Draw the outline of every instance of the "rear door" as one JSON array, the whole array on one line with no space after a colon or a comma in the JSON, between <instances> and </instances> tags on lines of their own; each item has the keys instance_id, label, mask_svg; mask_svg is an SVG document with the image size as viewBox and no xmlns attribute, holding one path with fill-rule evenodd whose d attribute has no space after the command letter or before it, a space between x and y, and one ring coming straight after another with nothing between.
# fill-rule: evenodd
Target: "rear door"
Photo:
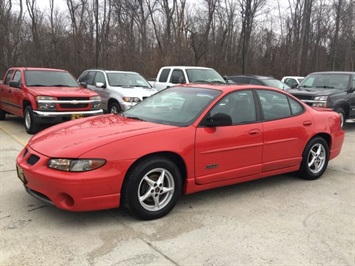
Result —
<instances>
[{"instance_id":1,"label":"rear door","mask_svg":"<svg viewBox=\"0 0 355 266\"><path fill-rule=\"evenodd\" d=\"M21 71L17 69L10 69L7 73L5 78L4 83L2 86L2 90L1 92L2 96L1 100L3 108L10 113L15 114L21 116L23 115L22 109L21 96L21 88L22 84ZM11 81L18 81L18 87L11 87L10 84Z\"/></svg>"},{"instance_id":2,"label":"rear door","mask_svg":"<svg viewBox=\"0 0 355 266\"><path fill-rule=\"evenodd\" d=\"M312 117L306 112L301 104L285 94L274 91L262 90L258 90L257 94L260 99L263 118L264 119L263 126L264 146L262 158L262 171L266 172L282 168L292 167L301 162L305 140L309 138L313 128Z\"/></svg>"}]
</instances>

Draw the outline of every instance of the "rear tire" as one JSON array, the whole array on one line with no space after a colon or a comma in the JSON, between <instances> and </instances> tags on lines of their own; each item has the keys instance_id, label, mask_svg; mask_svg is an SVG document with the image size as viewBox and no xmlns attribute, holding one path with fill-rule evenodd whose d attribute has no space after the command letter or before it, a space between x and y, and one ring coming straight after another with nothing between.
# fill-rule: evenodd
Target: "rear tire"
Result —
<instances>
[{"instance_id":1,"label":"rear tire","mask_svg":"<svg viewBox=\"0 0 355 266\"><path fill-rule=\"evenodd\" d=\"M5 120L6 114L6 112L4 110L0 109L0 120Z\"/></svg>"},{"instance_id":2,"label":"rear tire","mask_svg":"<svg viewBox=\"0 0 355 266\"><path fill-rule=\"evenodd\" d=\"M328 164L329 158L329 148L327 142L323 138L319 137L314 137L316 138L311 139L307 145L303 153L303 157L300 168L299 173L298 173L300 177L309 180L313 180L317 179L322 176L326 169Z\"/></svg>"},{"instance_id":3,"label":"rear tire","mask_svg":"<svg viewBox=\"0 0 355 266\"><path fill-rule=\"evenodd\" d=\"M123 206L134 216L140 219L147 220L158 219L168 214L173 209L181 194L182 186L182 179L181 174L177 166L170 160L164 157L158 156L145 159L133 167L126 177L125 183L122 190L122 194Z\"/></svg>"},{"instance_id":4,"label":"rear tire","mask_svg":"<svg viewBox=\"0 0 355 266\"><path fill-rule=\"evenodd\" d=\"M37 133L40 129L40 126L36 123L34 119L33 110L31 106L27 106L25 109L24 114L24 123L26 131L29 134L33 134Z\"/></svg>"}]
</instances>

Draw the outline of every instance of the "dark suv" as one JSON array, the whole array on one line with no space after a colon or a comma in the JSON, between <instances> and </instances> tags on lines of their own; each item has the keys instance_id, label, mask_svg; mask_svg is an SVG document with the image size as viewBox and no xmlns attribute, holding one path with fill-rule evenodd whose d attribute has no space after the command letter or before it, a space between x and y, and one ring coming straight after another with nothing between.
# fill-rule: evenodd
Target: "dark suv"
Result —
<instances>
[{"instance_id":1,"label":"dark suv","mask_svg":"<svg viewBox=\"0 0 355 266\"><path fill-rule=\"evenodd\" d=\"M339 113L341 118L342 127L347 119L355 119L355 72L331 71L333 72L315 72L310 74L294 89L288 90L288 92L301 100L311 106L330 108Z\"/></svg>"},{"instance_id":2,"label":"dark suv","mask_svg":"<svg viewBox=\"0 0 355 266\"><path fill-rule=\"evenodd\" d=\"M281 81L269 76L251 75L227 75L223 77L230 83L245 84L250 84L266 86L278 88L284 90L291 88L286 84L282 82Z\"/></svg>"}]
</instances>

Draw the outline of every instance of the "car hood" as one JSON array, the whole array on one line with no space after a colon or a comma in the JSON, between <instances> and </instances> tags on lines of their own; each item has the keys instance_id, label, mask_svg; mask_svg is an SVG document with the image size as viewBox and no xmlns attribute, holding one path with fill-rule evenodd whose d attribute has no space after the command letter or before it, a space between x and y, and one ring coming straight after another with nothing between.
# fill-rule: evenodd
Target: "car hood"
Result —
<instances>
[{"instance_id":1,"label":"car hood","mask_svg":"<svg viewBox=\"0 0 355 266\"><path fill-rule=\"evenodd\" d=\"M157 92L158 91L153 88L149 88L135 87L111 87L111 89L116 90L122 94L123 95L129 97L147 97Z\"/></svg>"},{"instance_id":2,"label":"car hood","mask_svg":"<svg viewBox=\"0 0 355 266\"><path fill-rule=\"evenodd\" d=\"M332 94L339 91L339 89L335 89L319 88L297 88L293 89L285 90L289 93L293 95L301 95L318 96L324 96Z\"/></svg>"},{"instance_id":3,"label":"car hood","mask_svg":"<svg viewBox=\"0 0 355 266\"><path fill-rule=\"evenodd\" d=\"M146 134L159 131L159 132L175 128L174 126L158 124L130 119L113 114L106 114L108 115L103 115L80 119L68 122L62 123L44 130L32 137L28 144L32 149L48 157L65 157L76 158L85 153L100 146L104 145L141 134Z\"/></svg>"},{"instance_id":4,"label":"car hood","mask_svg":"<svg viewBox=\"0 0 355 266\"><path fill-rule=\"evenodd\" d=\"M39 95L43 96L64 97L88 97L95 96L98 94L91 90L80 87L28 87L28 88L34 96L39 96Z\"/></svg>"}]
</instances>

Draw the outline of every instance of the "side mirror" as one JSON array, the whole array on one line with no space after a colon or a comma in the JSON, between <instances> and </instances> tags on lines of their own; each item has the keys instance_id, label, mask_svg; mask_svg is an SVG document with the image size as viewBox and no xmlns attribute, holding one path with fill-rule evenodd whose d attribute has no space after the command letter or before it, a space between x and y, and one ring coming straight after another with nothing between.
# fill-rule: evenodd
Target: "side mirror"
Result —
<instances>
[{"instance_id":1,"label":"side mirror","mask_svg":"<svg viewBox=\"0 0 355 266\"><path fill-rule=\"evenodd\" d=\"M176 75L172 75L171 79L171 83L176 84L180 83L179 82L179 77Z\"/></svg>"},{"instance_id":2,"label":"side mirror","mask_svg":"<svg viewBox=\"0 0 355 266\"><path fill-rule=\"evenodd\" d=\"M101 82L98 82L95 84L97 88L106 88L105 84Z\"/></svg>"},{"instance_id":3,"label":"side mirror","mask_svg":"<svg viewBox=\"0 0 355 266\"><path fill-rule=\"evenodd\" d=\"M85 82L80 82L80 84L83 88L87 88L87 83Z\"/></svg>"},{"instance_id":4,"label":"side mirror","mask_svg":"<svg viewBox=\"0 0 355 266\"><path fill-rule=\"evenodd\" d=\"M230 116L226 114L222 113L216 113L216 114L212 116L208 116L206 119L205 126L210 127L228 126L232 125L232 120Z\"/></svg>"},{"instance_id":5,"label":"side mirror","mask_svg":"<svg viewBox=\"0 0 355 266\"><path fill-rule=\"evenodd\" d=\"M9 86L11 87L20 88L20 85L18 81L10 81Z\"/></svg>"}]
</instances>

